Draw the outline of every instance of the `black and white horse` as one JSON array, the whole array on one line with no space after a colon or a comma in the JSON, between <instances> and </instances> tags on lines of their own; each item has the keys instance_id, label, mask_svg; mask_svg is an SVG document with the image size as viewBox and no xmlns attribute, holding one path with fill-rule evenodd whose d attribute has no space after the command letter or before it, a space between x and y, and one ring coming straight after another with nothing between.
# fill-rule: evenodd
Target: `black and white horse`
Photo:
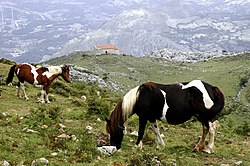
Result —
<instances>
[{"instance_id":1,"label":"black and white horse","mask_svg":"<svg viewBox=\"0 0 250 166\"><path fill-rule=\"evenodd\" d=\"M198 152L203 151L209 153L213 153L215 131L218 123L216 119L216 115L221 112L224 106L224 96L219 88L199 80L192 80L194 81L184 83L164 85L159 83L149 82L143 84L132 89L124 96L122 100L118 102L109 119L106 119L107 122L106 129L110 136L110 142L112 146L116 146L118 150L121 146L125 130L124 124L127 119L134 114L139 115L139 127L138 138L136 144L138 147L142 148L142 140L147 122L151 122L154 131L157 137L157 147L161 146L165 146L164 142L160 135L159 129L157 124L157 120L161 120L173 125L184 123L194 116L202 123L203 129L203 134L194 150ZM205 138L209 132L209 138L207 147L205 149Z\"/></svg>"}]
</instances>

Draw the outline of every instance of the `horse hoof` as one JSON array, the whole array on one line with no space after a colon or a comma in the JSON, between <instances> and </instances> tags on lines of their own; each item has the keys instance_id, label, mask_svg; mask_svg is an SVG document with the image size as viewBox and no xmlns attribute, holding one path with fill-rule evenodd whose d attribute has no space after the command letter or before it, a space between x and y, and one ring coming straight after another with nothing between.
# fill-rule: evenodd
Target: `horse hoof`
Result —
<instances>
[{"instance_id":1,"label":"horse hoof","mask_svg":"<svg viewBox=\"0 0 250 166\"><path fill-rule=\"evenodd\" d=\"M198 146L194 148L193 151L194 152L199 152L203 151L203 149L198 147Z\"/></svg>"},{"instance_id":2,"label":"horse hoof","mask_svg":"<svg viewBox=\"0 0 250 166\"><path fill-rule=\"evenodd\" d=\"M209 154L213 153L213 150L209 147L207 147L207 148L202 151Z\"/></svg>"},{"instance_id":3,"label":"horse hoof","mask_svg":"<svg viewBox=\"0 0 250 166\"><path fill-rule=\"evenodd\" d=\"M141 150L142 150L142 141L140 141L138 145L134 145Z\"/></svg>"},{"instance_id":4,"label":"horse hoof","mask_svg":"<svg viewBox=\"0 0 250 166\"><path fill-rule=\"evenodd\" d=\"M195 148L194 147L193 152L199 152L197 148Z\"/></svg>"},{"instance_id":5,"label":"horse hoof","mask_svg":"<svg viewBox=\"0 0 250 166\"><path fill-rule=\"evenodd\" d=\"M39 100L36 102L41 103L45 103L45 101L43 100Z\"/></svg>"}]
</instances>

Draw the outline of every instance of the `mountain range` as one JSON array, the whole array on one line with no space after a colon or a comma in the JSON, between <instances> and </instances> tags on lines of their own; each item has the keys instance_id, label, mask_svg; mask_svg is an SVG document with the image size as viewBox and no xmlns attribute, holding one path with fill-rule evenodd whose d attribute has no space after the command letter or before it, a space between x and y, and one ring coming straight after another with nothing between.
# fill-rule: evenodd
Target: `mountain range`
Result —
<instances>
[{"instance_id":1,"label":"mountain range","mask_svg":"<svg viewBox=\"0 0 250 166\"><path fill-rule=\"evenodd\" d=\"M21 1L7 0L0 1L0 57L8 58L17 62L39 62L71 53L80 50L93 50L95 45L107 45L112 44L117 46L122 54L129 54L135 56L151 55L160 50L177 50L183 52L220 52L224 50L231 52L249 51L250 39L250 0L141 0L93 0L89 1L85 0L25 0Z\"/></svg>"}]
</instances>

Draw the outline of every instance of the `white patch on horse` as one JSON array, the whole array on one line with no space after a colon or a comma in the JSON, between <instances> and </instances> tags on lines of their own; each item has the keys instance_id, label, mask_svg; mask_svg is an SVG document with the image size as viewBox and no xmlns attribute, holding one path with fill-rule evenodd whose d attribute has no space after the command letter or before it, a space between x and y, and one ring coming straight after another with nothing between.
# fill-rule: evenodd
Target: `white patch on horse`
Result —
<instances>
[{"instance_id":1,"label":"white patch on horse","mask_svg":"<svg viewBox=\"0 0 250 166\"><path fill-rule=\"evenodd\" d=\"M20 69L19 67L17 70L17 75L19 75Z\"/></svg>"},{"instance_id":2,"label":"white patch on horse","mask_svg":"<svg viewBox=\"0 0 250 166\"><path fill-rule=\"evenodd\" d=\"M44 75L48 78L52 77L54 74L61 74L62 72L62 70L60 66L49 66L48 69L49 70L45 72L41 75L45 76Z\"/></svg>"},{"instance_id":3,"label":"white patch on horse","mask_svg":"<svg viewBox=\"0 0 250 166\"><path fill-rule=\"evenodd\" d=\"M202 92L203 96L203 101L205 105L206 108L209 109L214 105L214 103L210 97L203 83L201 82L203 81L198 80L194 80L190 82L186 85L180 84L182 87L182 89L186 89L190 87L195 87L197 88Z\"/></svg>"},{"instance_id":4,"label":"white patch on horse","mask_svg":"<svg viewBox=\"0 0 250 166\"><path fill-rule=\"evenodd\" d=\"M31 68L31 72L34 76L34 80L33 84L36 84L34 85L38 84L37 78L38 74L35 67L29 64L26 65L29 65Z\"/></svg>"},{"instance_id":5,"label":"white patch on horse","mask_svg":"<svg viewBox=\"0 0 250 166\"><path fill-rule=\"evenodd\" d=\"M161 91L164 97L164 107L163 108L161 120L166 121L167 121L166 118L166 114L169 107L166 102L166 94L162 89Z\"/></svg>"}]
</instances>

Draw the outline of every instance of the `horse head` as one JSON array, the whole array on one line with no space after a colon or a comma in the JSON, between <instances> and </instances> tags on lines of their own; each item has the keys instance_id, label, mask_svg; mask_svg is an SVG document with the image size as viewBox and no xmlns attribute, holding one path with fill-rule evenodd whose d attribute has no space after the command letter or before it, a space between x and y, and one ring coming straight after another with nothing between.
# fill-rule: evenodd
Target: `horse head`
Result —
<instances>
[{"instance_id":1,"label":"horse head","mask_svg":"<svg viewBox=\"0 0 250 166\"><path fill-rule=\"evenodd\" d=\"M69 83L70 81L71 83L70 79L70 75L69 71L70 69L69 70L70 66L71 65L66 64L65 65L61 65L62 70L62 74L61 75L64 80Z\"/></svg>"},{"instance_id":2,"label":"horse head","mask_svg":"<svg viewBox=\"0 0 250 166\"><path fill-rule=\"evenodd\" d=\"M116 124L113 120L109 119L106 118L106 123L107 121L106 127L106 131L109 133L110 137L110 145L112 146L116 146L117 149L120 149L121 147L121 145L125 131L125 128L123 124Z\"/></svg>"}]
</instances>

